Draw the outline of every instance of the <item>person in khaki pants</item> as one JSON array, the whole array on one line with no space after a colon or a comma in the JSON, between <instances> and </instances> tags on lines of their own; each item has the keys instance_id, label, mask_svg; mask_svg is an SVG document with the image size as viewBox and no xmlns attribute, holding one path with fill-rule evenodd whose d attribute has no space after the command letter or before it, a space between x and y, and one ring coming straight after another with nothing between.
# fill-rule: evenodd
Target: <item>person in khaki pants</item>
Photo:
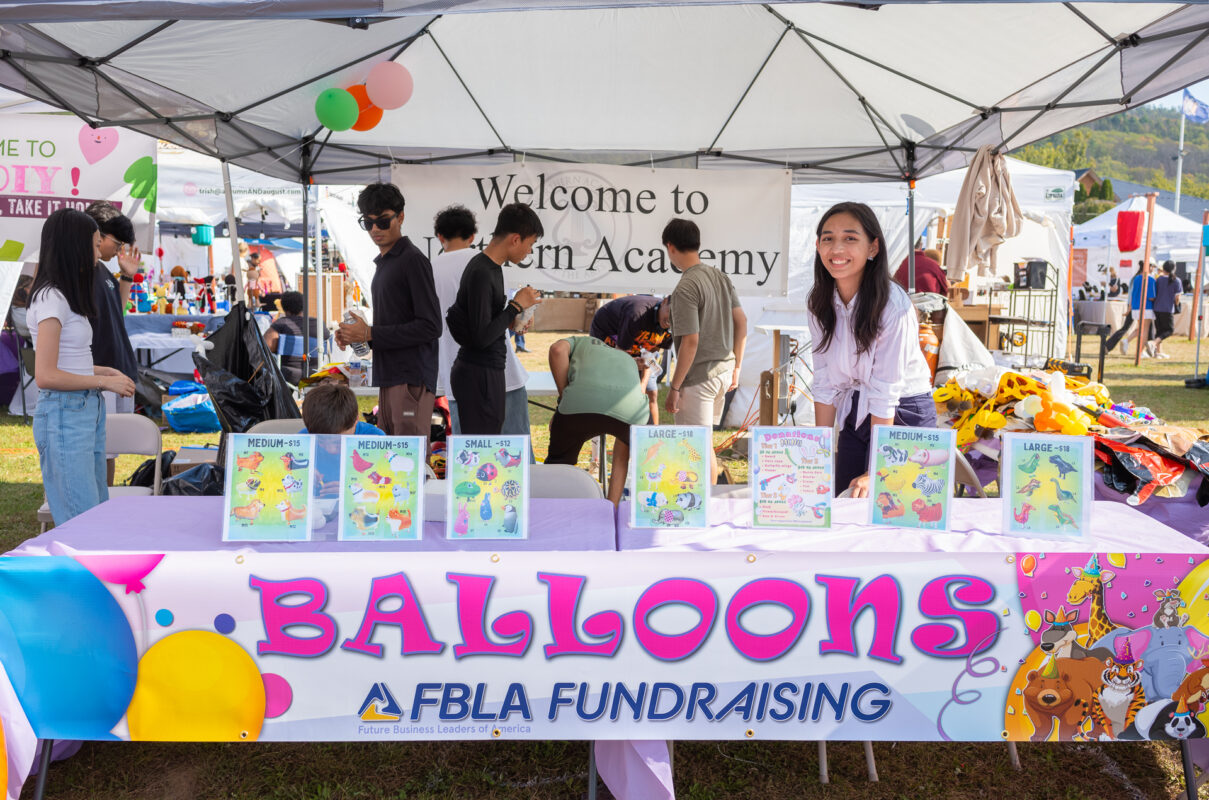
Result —
<instances>
[{"instance_id":1,"label":"person in khaki pants","mask_svg":"<svg viewBox=\"0 0 1209 800\"><path fill-rule=\"evenodd\" d=\"M671 307L671 327L676 351L676 367L671 377L665 407L674 416L675 425L705 425L711 427L720 423L726 394L738 385L747 331L747 319L731 280L718 269L703 265L699 260L700 234L698 226L690 220L674 218L664 228L662 238L671 262L682 274L669 299ZM712 480L716 482L718 474L716 459L711 449Z\"/></svg>"}]
</instances>

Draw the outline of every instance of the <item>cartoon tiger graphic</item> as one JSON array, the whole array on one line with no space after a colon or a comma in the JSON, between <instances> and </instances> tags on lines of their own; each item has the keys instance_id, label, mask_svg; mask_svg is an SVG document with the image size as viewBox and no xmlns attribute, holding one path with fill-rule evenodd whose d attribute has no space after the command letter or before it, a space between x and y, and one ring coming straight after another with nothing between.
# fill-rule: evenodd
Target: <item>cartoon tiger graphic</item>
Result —
<instances>
[{"instance_id":1,"label":"cartoon tiger graphic","mask_svg":"<svg viewBox=\"0 0 1209 800\"><path fill-rule=\"evenodd\" d=\"M1141 684L1140 672L1144 662L1140 659L1120 662L1110 657L1105 659L1106 668L1101 673L1103 684L1097 694L1097 702L1091 709L1094 720L1106 730L1108 738L1115 738L1132 724L1139 711L1146 705L1145 691Z\"/></svg>"}]
</instances>

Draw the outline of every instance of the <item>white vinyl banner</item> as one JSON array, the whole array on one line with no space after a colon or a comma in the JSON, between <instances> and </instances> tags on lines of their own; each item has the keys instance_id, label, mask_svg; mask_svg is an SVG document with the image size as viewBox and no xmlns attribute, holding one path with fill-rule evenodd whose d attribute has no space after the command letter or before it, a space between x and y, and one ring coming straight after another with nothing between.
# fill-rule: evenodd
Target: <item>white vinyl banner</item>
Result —
<instances>
[{"instance_id":1,"label":"white vinyl banner","mask_svg":"<svg viewBox=\"0 0 1209 800\"><path fill-rule=\"evenodd\" d=\"M614 292L665 292L673 288L679 276L662 247L661 232L674 216L694 220L702 230L701 260L729 274L740 296L782 296L786 290L791 174L783 170L710 171L588 164L518 163L496 166L393 165L392 179L407 199L403 232L431 257L441 251L432 229L435 214L449 205L462 204L476 214L479 232L476 247L488 243L500 207L514 201L529 204L539 213L545 232L527 261L505 269L505 281L511 286L530 284L544 291Z\"/></svg>"},{"instance_id":2,"label":"white vinyl banner","mask_svg":"<svg viewBox=\"0 0 1209 800\"><path fill-rule=\"evenodd\" d=\"M73 116L35 114L0 116L0 261L36 261L44 219L63 206L82 210L95 200L108 200L133 221L140 245L146 250L152 249L151 216L155 213L157 194L156 139L116 127L94 129Z\"/></svg>"}]
</instances>

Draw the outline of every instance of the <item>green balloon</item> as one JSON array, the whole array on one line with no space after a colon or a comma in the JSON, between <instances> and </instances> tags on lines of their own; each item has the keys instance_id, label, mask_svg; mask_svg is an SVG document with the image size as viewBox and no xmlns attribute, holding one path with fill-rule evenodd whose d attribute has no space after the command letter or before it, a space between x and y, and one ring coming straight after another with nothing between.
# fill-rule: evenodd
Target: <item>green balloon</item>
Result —
<instances>
[{"instance_id":1,"label":"green balloon","mask_svg":"<svg viewBox=\"0 0 1209 800\"><path fill-rule=\"evenodd\" d=\"M318 97L315 104L315 112L319 122L326 127L333 131L342 131L350 129L357 121L360 111L358 102L352 94L344 89L334 88L323 91Z\"/></svg>"}]
</instances>

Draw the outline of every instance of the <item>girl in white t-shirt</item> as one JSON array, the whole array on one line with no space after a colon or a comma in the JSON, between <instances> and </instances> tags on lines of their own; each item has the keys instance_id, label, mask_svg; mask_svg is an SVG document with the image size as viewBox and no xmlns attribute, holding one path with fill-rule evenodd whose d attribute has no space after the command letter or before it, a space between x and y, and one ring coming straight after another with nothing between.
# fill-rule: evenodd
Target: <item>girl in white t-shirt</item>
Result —
<instances>
[{"instance_id":1,"label":"girl in white t-shirt","mask_svg":"<svg viewBox=\"0 0 1209 800\"><path fill-rule=\"evenodd\" d=\"M35 376L40 395L33 417L33 428L48 505L57 525L108 499L105 448L105 405L100 393L104 389L125 397L133 396L134 384L128 377L111 367L93 366L91 350L92 330L89 318L96 315L93 283L102 240L96 224L86 213L72 209L61 209L50 216L42 228L39 264L31 287L28 321L35 348Z\"/></svg>"},{"instance_id":2,"label":"girl in white t-shirt","mask_svg":"<svg viewBox=\"0 0 1209 800\"><path fill-rule=\"evenodd\" d=\"M808 322L812 336L816 425L829 426L842 423L837 441L835 483L837 490L851 489L856 498L868 495L869 448L872 424L936 427L936 415L931 393L931 376L918 342L918 315L905 291L891 281L883 235L875 213L866 205L848 202L839 204L826 211L818 226L813 288L808 299Z\"/></svg>"}]
</instances>

